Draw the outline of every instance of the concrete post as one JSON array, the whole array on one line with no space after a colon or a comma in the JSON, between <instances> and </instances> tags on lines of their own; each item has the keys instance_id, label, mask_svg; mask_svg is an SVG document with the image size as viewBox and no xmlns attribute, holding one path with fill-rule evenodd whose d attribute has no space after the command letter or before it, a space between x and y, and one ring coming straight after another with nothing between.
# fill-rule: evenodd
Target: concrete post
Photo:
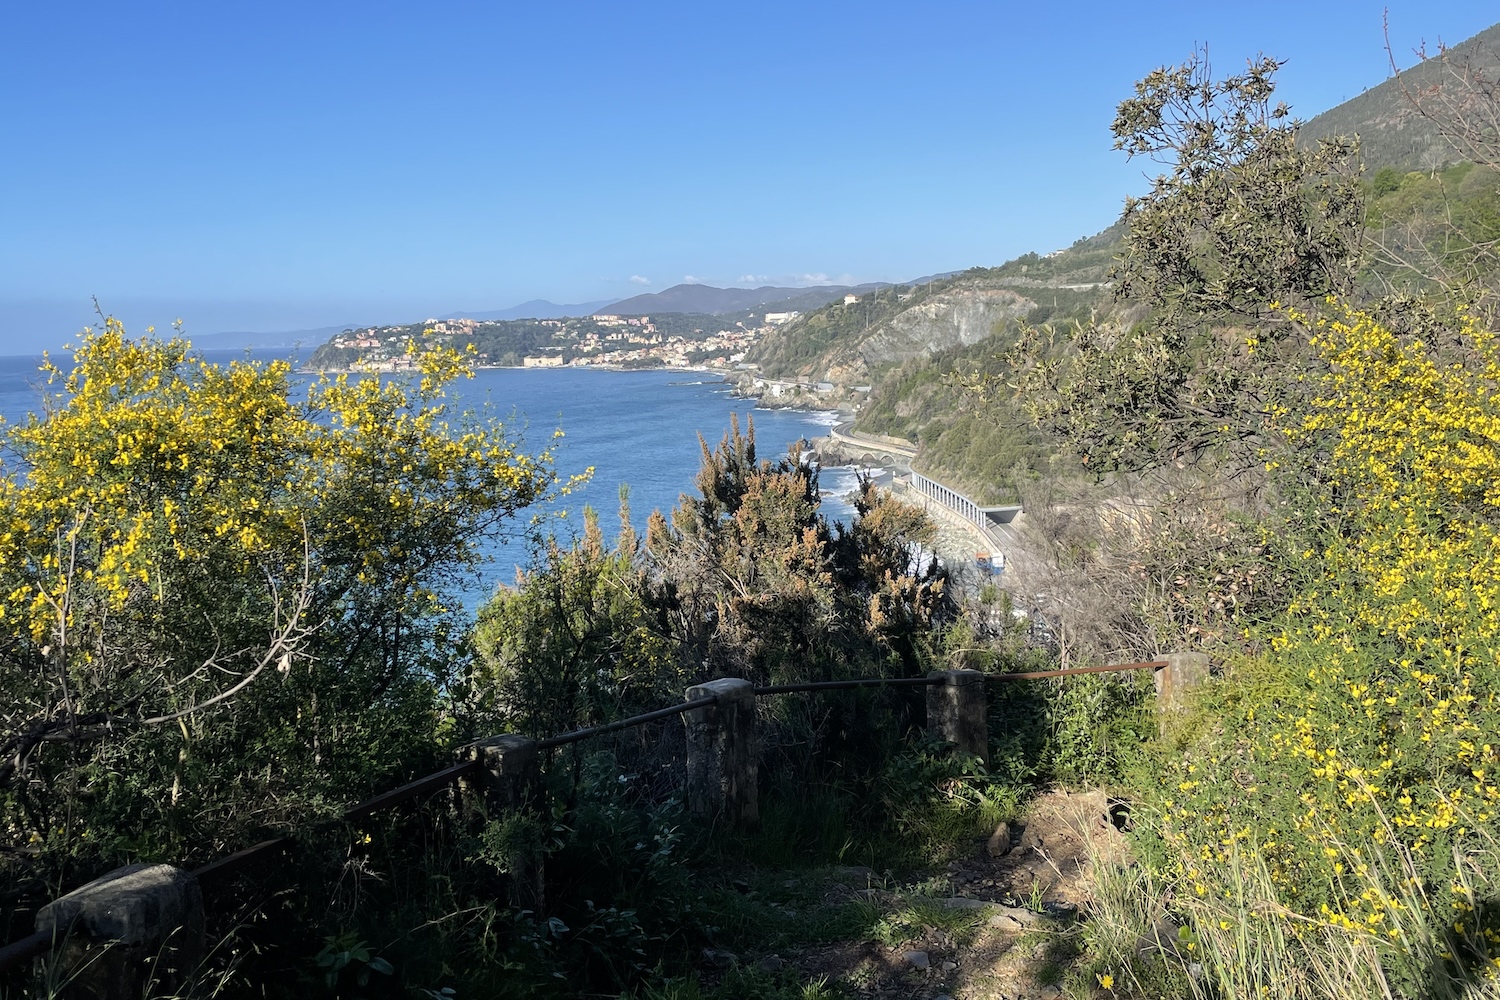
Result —
<instances>
[{"instance_id":1,"label":"concrete post","mask_svg":"<svg viewBox=\"0 0 1500 1000\"><path fill-rule=\"evenodd\" d=\"M944 682L926 687L927 729L933 735L955 745L965 753L980 757L989 766L987 707L984 673L975 670L964 669L935 671L928 676L942 678Z\"/></svg>"},{"instance_id":2,"label":"concrete post","mask_svg":"<svg viewBox=\"0 0 1500 1000\"><path fill-rule=\"evenodd\" d=\"M690 687L685 693L688 701L713 696L713 704L691 710L684 715L687 728L687 798L690 810L700 816L721 817L731 825L749 825L758 822L758 748L756 740L753 685L747 679L725 678Z\"/></svg>"},{"instance_id":3,"label":"concrete post","mask_svg":"<svg viewBox=\"0 0 1500 1000\"><path fill-rule=\"evenodd\" d=\"M539 790L539 761L536 739L514 734L506 734L488 738L459 748L457 755L460 761L479 760L483 770L480 786L487 812L493 816L534 804ZM474 789L466 781L460 785L466 793L472 793Z\"/></svg>"},{"instance_id":4,"label":"concrete post","mask_svg":"<svg viewBox=\"0 0 1500 1000\"><path fill-rule=\"evenodd\" d=\"M166 864L137 864L120 868L44 906L37 914L35 928L64 942L51 972L60 1000L122 1000L173 991L187 982L204 957L204 914L202 894L195 876Z\"/></svg>"},{"instance_id":5,"label":"concrete post","mask_svg":"<svg viewBox=\"0 0 1500 1000\"><path fill-rule=\"evenodd\" d=\"M483 771L477 790L467 782L461 782L461 793L466 801L488 818L498 820L507 815L542 807L537 740L511 733L488 738L458 749L459 760L479 760ZM519 848L504 860L509 869L511 904L518 908L540 913L545 912L546 888L545 857L538 844L531 849Z\"/></svg>"},{"instance_id":6,"label":"concrete post","mask_svg":"<svg viewBox=\"0 0 1500 1000\"><path fill-rule=\"evenodd\" d=\"M1159 659L1166 661L1168 666L1154 669L1153 675L1158 701L1158 708L1162 711L1179 711L1185 707L1188 693L1207 679L1209 675L1209 659L1207 653L1195 652L1176 652L1162 655Z\"/></svg>"}]
</instances>

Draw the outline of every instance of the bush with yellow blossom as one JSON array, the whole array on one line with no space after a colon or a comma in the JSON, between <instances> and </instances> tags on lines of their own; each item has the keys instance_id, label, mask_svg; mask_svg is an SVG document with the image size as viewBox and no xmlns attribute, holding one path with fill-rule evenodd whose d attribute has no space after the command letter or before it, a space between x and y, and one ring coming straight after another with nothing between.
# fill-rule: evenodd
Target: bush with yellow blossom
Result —
<instances>
[{"instance_id":1,"label":"bush with yellow blossom","mask_svg":"<svg viewBox=\"0 0 1500 1000\"><path fill-rule=\"evenodd\" d=\"M549 456L526 454L503 427L452 416L444 405L444 387L470 373L464 357L444 349L419 353L410 382L363 375L296 381L287 362L211 364L180 340L132 339L112 320L81 338L69 368L48 362L43 412L8 430L0 493L0 840L76 852L96 842L100 861L149 849L168 856L189 857L362 795L376 782L427 765L438 746L443 688L461 625L448 594L458 574L476 561L483 538L555 487Z\"/></svg>"},{"instance_id":2,"label":"bush with yellow blossom","mask_svg":"<svg viewBox=\"0 0 1500 1000\"><path fill-rule=\"evenodd\" d=\"M1300 457L1315 534L1286 555L1305 572L1303 591L1272 629L1265 652L1232 665L1216 706L1223 714L1215 734L1188 748L1164 795L1162 830L1177 849L1185 889L1196 897L1229 895L1247 856L1262 862L1283 914L1299 914L1297 928L1334 928L1383 944L1390 980L1416 989L1434 961L1459 978L1491 972L1490 955L1500 956L1500 921L1476 902L1475 885L1491 884L1500 809L1500 338L1462 314L1453 337L1443 342L1397 334L1367 314L1334 305L1331 318L1306 322L1326 368L1306 413L1276 412ZM1428 956L1412 954L1411 927L1415 918L1442 931Z\"/></svg>"}]
</instances>

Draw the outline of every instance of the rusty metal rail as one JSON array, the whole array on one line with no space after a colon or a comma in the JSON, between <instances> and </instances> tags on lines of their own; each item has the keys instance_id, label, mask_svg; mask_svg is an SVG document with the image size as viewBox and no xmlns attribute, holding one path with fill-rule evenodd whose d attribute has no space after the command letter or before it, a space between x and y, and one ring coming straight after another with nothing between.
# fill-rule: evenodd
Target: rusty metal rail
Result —
<instances>
[{"instance_id":1,"label":"rusty metal rail","mask_svg":"<svg viewBox=\"0 0 1500 1000\"><path fill-rule=\"evenodd\" d=\"M1169 667L1169 662L1156 660L1132 663L1047 671L987 674L985 680L990 681L1012 681L1051 678L1082 674L1129 671L1147 669L1159 669Z\"/></svg>"},{"instance_id":2,"label":"rusty metal rail","mask_svg":"<svg viewBox=\"0 0 1500 1000\"><path fill-rule=\"evenodd\" d=\"M477 775L481 769L479 760L470 760L417 779L407 784L373 797L346 810L341 817L346 821L355 822L383 809L392 807L448 785L463 778Z\"/></svg>"},{"instance_id":3,"label":"rusty metal rail","mask_svg":"<svg viewBox=\"0 0 1500 1000\"><path fill-rule=\"evenodd\" d=\"M476 758L424 776L347 808L340 815L341 821L354 822L477 774L482 767ZM577 743L583 740L681 714L716 702L714 697L703 697L632 717L538 740L539 751ZM868 678L762 686L754 688L754 696L761 696L874 687L923 687L945 683L941 677L916 677L908 678ZM257 861L287 849L295 843L293 836L287 835L263 841L192 870L198 880L209 880L231 876ZM54 944L54 931L38 932L0 947L0 973L8 972L48 952ZM1080 674L1166 668L1167 661L1154 661L1048 671L985 675L987 681L1014 681L1051 678Z\"/></svg>"},{"instance_id":4,"label":"rusty metal rail","mask_svg":"<svg viewBox=\"0 0 1500 1000\"><path fill-rule=\"evenodd\" d=\"M476 775L480 768L478 760L470 760L427 775L349 807L341 813L339 819L346 822L355 822L384 809L390 808L446 786L462 778ZM290 847L295 842L291 834L266 840L194 869L191 873L201 880L227 877L257 860Z\"/></svg>"},{"instance_id":5,"label":"rusty metal rail","mask_svg":"<svg viewBox=\"0 0 1500 1000\"><path fill-rule=\"evenodd\" d=\"M477 775L480 770L479 760L470 760L424 776L349 807L340 814L339 819L346 822L356 822L382 810L390 808L446 786L460 779ZM192 870L191 874L202 881L224 878L239 872L256 861L284 851L296 842L293 836L285 835L266 840L213 861ZM53 932L44 930L0 947L0 973L4 973L48 952L52 948Z\"/></svg>"},{"instance_id":6,"label":"rusty metal rail","mask_svg":"<svg viewBox=\"0 0 1500 1000\"><path fill-rule=\"evenodd\" d=\"M709 696L692 700L676 705L609 723L543 739L537 741L537 750L544 750L579 742L585 739L685 713L688 711L714 703L715 697Z\"/></svg>"}]
</instances>

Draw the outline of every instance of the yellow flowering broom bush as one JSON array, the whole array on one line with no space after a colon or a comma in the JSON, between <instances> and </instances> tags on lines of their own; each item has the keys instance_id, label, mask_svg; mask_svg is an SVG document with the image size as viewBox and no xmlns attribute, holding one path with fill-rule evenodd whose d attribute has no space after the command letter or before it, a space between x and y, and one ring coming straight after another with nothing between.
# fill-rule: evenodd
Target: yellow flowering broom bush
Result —
<instances>
[{"instance_id":1,"label":"yellow flowering broom bush","mask_svg":"<svg viewBox=\"0 0 1500 1000\"><path fill-rule=\"evenodd\" d=\"M548 454L528 455L502 426L454 417L444 405L445 386L470 373L465 358L449 350L419 352L410 381L355 375L296 382L287 362L211 364L180 340L132 339L112 320L82 337L68 369L48 362L43 412L9 429L0 481L0 841L42 843L73 852L90 835L130 854L153 842L199 838L183 856L362 794L392 773L424 766L437 749L442 693L461 629L449 585L479 557L481 541L519 510L547 495L555 483Z\"/></svg>"},{"instance_id":2,"label":"yellow flowering broom bush","mask_svg":"<svg viewBox=\"0 0 1500 1000\"><path fill-rule=\"evenodd\" d=\"M1491 864L1500 805L1500 340L1464 316L1452 341L1440 344L1397 335L1366 314L1336 306L1333 318L1310 323L1314 345L1327 365L1307 413L1277 413L1310 476L1309 503L1320 531L1290 557L1302 565L1307 585L1273 629L1266 653L1233 665L1220 699L1219 732L1189 750L1164 793L1162 827L1179 860L1184 891L1193 899L1238 898L1244 857L1261 863L1276 898L1244 906L1256 920L1278 912L1299 930L1336 928L1388 946L1381 952L1393 982L1422 993L1423 963L1436 961L1460 979L1492 969L1500 922L1476 903L1474 888L1500 877ZM1425 908L1420 924L1442 928L1431 956L1412 954L1413 908Z\"/></svg>"}]
</instances>

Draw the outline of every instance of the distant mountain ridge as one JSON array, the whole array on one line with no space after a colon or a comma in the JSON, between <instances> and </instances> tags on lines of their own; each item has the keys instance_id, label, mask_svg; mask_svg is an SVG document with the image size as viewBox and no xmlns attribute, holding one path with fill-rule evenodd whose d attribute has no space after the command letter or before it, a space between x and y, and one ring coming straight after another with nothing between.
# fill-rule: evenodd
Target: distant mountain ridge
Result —
<instances>
[{"instance_id":1,"label":"distant mountain ridge","mask_svg":"<svg viewBox=\"0 0 1500 1000\"><path fill-rule=\"evenodd\" d=\"M609 305L616 300L598 300L584 303L566 304L557 304L545 299L534 299L503 310L455 312L437 318L444 319L504 320L525 319L549 319L588 316Z\"/></svg>"},{"instance_id":2,"label":"distant mountain ridge","mask_svg":"<svg viewBox=\"0 0 1500 1000\"><path fill-rule=\"evenodd\" d=\"M445 320L466 319L489 321L583 317L599 314L640 315L679 313L719 315L758 310L808 312L852 294L860 295L893 286L887 282L873 282L853 286L831 285L800 287L721 288L695 283L682 283L658 293L646 293L622 300L601 300L563 305L544 299L532 299L505 309L482 311L458 311L430 318ZM278 332L229 331L192 337L193 343L203 349L292 348L302 345L318 346L342 331L370 326L402 325L365 323ZM951 276L955 271L918 278L908 284L916 286Z\"/></svg>"},{"instance_id":3,"label":"distant mountain ridge","mask_svg":"<svg viewBox=\"0 0 1500 1000\"><path fill-rule=\"evenodd\" d=\"M764 308L770 311L803 311L818 308L850 294L860 294L891 286L883 281L852 286L826 285L799 288L793 287L764 286L752 289L738 288L725 288L693 283L679 284L656 293L646 293L612 303L595 312L629 316L659 313L698 313L715 315Z\"/></svg>"}]
</instances>

